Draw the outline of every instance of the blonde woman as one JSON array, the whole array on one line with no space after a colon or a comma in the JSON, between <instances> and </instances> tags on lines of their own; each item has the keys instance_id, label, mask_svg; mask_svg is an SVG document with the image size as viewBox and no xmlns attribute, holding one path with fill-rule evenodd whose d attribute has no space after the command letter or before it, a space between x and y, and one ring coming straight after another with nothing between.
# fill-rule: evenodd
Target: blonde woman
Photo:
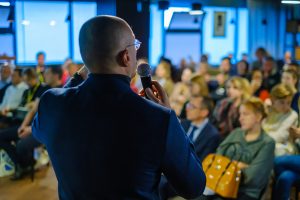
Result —
<instances>
[{"instance_id":1,"label":"blonde woman","mask_svg":"<svg viewBox=\"0 0 300 200\"><path fill-rule=\"evenodd\" d=\"M251 95L251 93L250 84L248 80L244 78L235 76L237 77L233 77L227 81L226 86L227 98L224 99L218 103L214 111L213 116L213 122L218 128L223 137L225 138L231 131L240 126L239 121L239 111L238 113L239 107L244 100L248 99Z\"/></svg>"},{"instance_id":2,"label":"blonde woman","mask_svg":"<svg viewBox=\"0 0 300 200\"><path fill-rule=\"evenodd\" d=\"M174 84L171 78L171 65L168 63L164 61L163 61L158 64L158 65L155 72L155 78L162 86L166 92L168 96L170 96L173 90Z\"/></svg>"},{"instance_id":3,"label":"blonde woman","mask_svg":"<svg viewBox=\"0 0 300 200\"><path fill-rule=\"evenodd\" d=\"M291 102L294 94L292 88L288 85L282 84L278 84L272 88L271 93L271 101L272 103L268 117L263 121L263 126L262 126L266 133L270 135L274 139L276 143L275 154L277 156L288 155L295 154L296 150L293 142L289 136L289 129L293 126L298 126L298 114L291 109Z\"/></svg>"},{"instance_id":4,"label":"blonde woman","mask_svg":"<svg viewBox=\"0 0 300 200\"><path fill-rule=\"evenodd\" d=\"M172 93L170 97L170 104L172 109L174 110L177 115L179 115L182 109L184 104L190 97L190 95L189 82L192 75L192 71L191 68L185 68L182 73L181 78L181 82L176 83L176 84Z\"/></svg>"}]
</instances>

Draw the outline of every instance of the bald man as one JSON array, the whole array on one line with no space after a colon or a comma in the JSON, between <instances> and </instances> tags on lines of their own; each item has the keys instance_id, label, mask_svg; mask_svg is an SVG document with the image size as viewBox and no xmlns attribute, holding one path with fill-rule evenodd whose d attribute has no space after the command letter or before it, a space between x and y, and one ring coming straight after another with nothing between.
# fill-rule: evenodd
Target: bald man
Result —
<instances>
[{"instance_id":1,"label":"bald man","mask_svg":"<svg viewBox=\"0 0 300 200\"><path fill-rule=\"evenodd\" d=\"M159 199L158 190L158 184L163 173L175 189L178 194L186 198L194 198L202 194L206 180L200 163L189 140L180 125L175 113L169 107L168 99L166 94L157 82L153 82L153 91L149 89L145 91L150 100L137 95L130 88L130 79L136 74L136 53L141 43L136 39L129 25L123 20L117 17L109 16L99 16L86 21L80 31L79 40L81 56L90 73L87 79L77 87L50 90L44 94L40 101L37 115L34 120L32 130L35 137L46 145L58 180L59 194L60 199L108 199L115 200L122 199L126 200L139 199Z\"/></svg>"}]
</instances>

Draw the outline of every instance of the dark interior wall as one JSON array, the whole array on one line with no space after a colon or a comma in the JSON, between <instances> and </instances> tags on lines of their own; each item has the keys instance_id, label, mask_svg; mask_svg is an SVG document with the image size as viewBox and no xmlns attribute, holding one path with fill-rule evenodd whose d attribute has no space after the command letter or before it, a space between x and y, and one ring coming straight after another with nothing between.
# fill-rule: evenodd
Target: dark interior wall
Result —
<instances>
[{"instance_id":1,"label":"dark interior wall","mask_svg":"<svg viewBox=\"0 0 300 200\"><path fill-rule=\"evenodd\" d=\"M148 57L149 42L150 24L149 2L148 1L134 0L127 1L121 0L116 0L117 4L116 5L116 15L126 20L131 27L134 33L136 38L140 40L142 43L137 55L138 58L143 57Z\"/></svg>"},{"instance_id":2,"label":"dark interior wall","mask_svg":"<svg viewBox=\"0 0 300 200\"><path fill-rule=\"evenodd\" d=\"M123 0L98 0L97 3L98 3L97 10L97 14L101 15L105 14L106 15L115 15L122 18L128 22L132 29L134 33L136 38L142 42L142 44L138 52L137 57L139 58L144 57L148 57L149 41L150 24L149 1L147 0L131 0L127 1Z\"/></svg>"}]
</instances>

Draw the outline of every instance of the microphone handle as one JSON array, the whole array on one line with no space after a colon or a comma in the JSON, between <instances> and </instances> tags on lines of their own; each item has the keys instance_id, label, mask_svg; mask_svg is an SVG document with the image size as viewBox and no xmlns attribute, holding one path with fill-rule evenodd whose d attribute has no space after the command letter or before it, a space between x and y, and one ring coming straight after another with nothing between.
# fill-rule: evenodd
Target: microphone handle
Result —
<instances>
[{"instance_id":1,"label":"microphone handle","mask_svg":"<svg viewBox=\"0 0 300 200\"><path fill-rule=\"evenodd\" d=\"M151 76L144 76L146 77L141 77L141 80L144 91L146 88L150 88L151 90L151 83L152 85ZM145 93L145 97L148 99L149 99L146 94Z\"/></svg>"}]
</instances>

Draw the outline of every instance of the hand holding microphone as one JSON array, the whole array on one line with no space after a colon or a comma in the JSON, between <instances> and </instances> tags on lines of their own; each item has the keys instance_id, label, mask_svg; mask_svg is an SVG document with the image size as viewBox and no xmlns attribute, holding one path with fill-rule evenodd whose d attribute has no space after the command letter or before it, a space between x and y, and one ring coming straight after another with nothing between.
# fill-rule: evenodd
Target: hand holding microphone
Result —
<instances>
[{"instance_id":1,"label":"hand holding microphone","mask_svg":"<svg viewBox=\"0 0 300 200\"><path fill-rule=\"evenodd\" d=\"M137 72L141 78L142 86L143 84L143 89L139 94L140 96L145 97L150 100L152 101L168 108L171 108L170 105L168 97L166 93L160 84L156 81L152 81L151 78L151 67L146 63L141 63L137 68Z\"/></svg>"}]
</instances>

